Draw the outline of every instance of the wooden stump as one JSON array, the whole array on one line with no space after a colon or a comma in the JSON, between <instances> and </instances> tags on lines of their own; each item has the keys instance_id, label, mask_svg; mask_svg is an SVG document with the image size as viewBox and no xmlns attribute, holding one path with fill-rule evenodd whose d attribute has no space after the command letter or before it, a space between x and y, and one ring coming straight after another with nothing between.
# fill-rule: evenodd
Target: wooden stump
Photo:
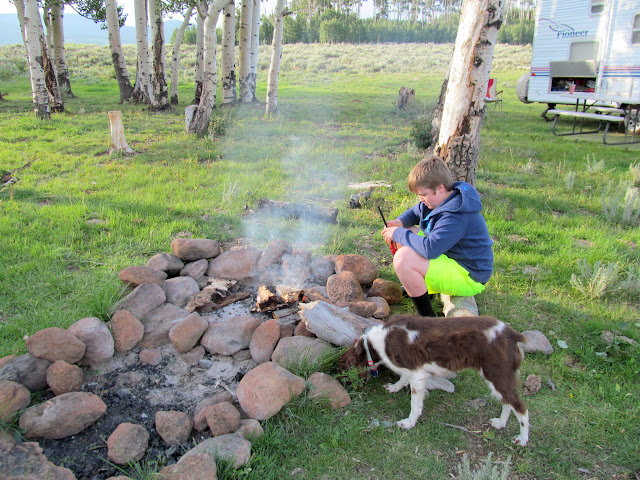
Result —
<instances>
[{"instance_id":1,"label":"wooden stump","mask_svg":"<svg viewBox=\"0 0 640 480\"><path fill-rule=\"evenodd\" d=\"M110 123L111 139L111 148L108 154L117 153L131 154L136 153L128 145L126 141L122 119L122 115L121 111L110 111L108 114Z\"/></svg>"},{"instance_id":2,"label":"wooden stump","mask_svg":"<svg viewBox=\"0 0 640 480\"><path fill-rule=\"evenodd\" d=\"M444 294L440 294L444 305L443 311L446 317L476 316L478 316L478 308L474 297L463 297L451 296Z\"/></svg>"},{"instance_id":3,"label":"wooden stump","mask_svg":"<svg viewBox=\"0 0 640 480\"><path fill-rule=\"evenodd\" d=\"M403 110L411 103L415 100L415 89L405 87L401 87L399 91L397 105L397 110Z\"/></svg>"}]
</instances>

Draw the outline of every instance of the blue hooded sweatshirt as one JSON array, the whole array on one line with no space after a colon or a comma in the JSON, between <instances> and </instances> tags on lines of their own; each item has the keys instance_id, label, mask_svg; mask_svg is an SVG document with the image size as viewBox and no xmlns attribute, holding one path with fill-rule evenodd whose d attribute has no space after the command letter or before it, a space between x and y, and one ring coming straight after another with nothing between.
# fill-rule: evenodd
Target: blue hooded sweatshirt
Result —
<instances>
[{"instance_id":1,"label":"blue hooded sweatshirt","mask_svg":"<svg viewBox=\"0 0 640 480\"><path fill-rule=\"evenodd\" d=\"M490 237L486 223L481 213L482 206L478 191L468 183L459 181L454 183L452 193L438 206L432 210L421 202L406 211L398 217L404 226L396 229L393 235L393 241L404 246L409 246L426 259L434 259L443 254L454 260L469 272L472 279L483 284L489 280L493 271L493 242ZM417 235L407 228L417 224L425 236Z\"/></svg>"}]
</instances>

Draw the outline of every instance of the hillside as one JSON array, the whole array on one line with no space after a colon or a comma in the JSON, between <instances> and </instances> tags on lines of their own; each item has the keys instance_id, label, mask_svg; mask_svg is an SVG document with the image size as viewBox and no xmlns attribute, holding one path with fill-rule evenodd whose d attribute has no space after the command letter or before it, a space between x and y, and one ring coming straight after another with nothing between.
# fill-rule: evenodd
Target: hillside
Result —
<instances>
[{"instance_id":1,"label":"hillside","mask_svg":"<svg viewBox=\"0 0 640 480\"><path fill-rule=\"evenodd\" d=\"M85 44L108 45L108 37L106 29L102 29L100 25L77 14L65 14L64 18L65 36L65 42L69 44ZM17 15L11 14L0 14L0 45L6 45L21 44L22 42ZM123 44L135 44L135 27L125 25L121 30L121 40ZM179 27L182 21L176 20L167 20L165 23L165 38L168 40L175 29Z\"/></svg>"}]
</instances>

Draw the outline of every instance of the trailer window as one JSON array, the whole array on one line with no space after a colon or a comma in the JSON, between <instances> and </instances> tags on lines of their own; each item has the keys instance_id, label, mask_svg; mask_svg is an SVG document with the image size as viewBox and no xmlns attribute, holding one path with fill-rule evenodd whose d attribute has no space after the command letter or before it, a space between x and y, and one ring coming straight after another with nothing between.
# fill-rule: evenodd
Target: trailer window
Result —
<instances>
[{"instance_id":1,"label":"trailer window","mask_svg":"<svg viewBox=\"0 0 640 480\"><path fill-rule=\"evenodd\" d=\"M599 42L595 41L590 42L573 42L570 46L570 61L580 61L597 60L598 56L599 46Z\"/></svg>"},{"instance_id":2,"label":"trailer window","mask_svg":"<svg viewBox=\"0 0 640 480\"><path fill-rule=\"evenodd\" d=\"M640 14L638 14L634 16L634 18L632 30L632 38L631 43L634 44L640 44Z\"/></svg>"},{"instance_id":3,"label":"trailer window","mask_svg":"<svg viewBox=\"0 0 640 480\"><path fill-rule=\"evenodd\" d=\"M606 3L605 0L591 0L590 3L590 13L593 14L601 14L604 12Z\"/></svg>"}]
</instances>

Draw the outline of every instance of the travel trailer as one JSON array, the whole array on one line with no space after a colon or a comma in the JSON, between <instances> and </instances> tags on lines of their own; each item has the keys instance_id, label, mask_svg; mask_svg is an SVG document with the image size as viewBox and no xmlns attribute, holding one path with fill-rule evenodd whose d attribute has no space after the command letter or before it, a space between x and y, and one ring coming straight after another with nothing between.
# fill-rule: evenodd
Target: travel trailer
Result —
<instances>
[{"instance_id":1,"label":"travel trailer","mask_svg":"<svg viewBox=\"0 0 640 480\"><path fill-rule=\"evenodd\" d=\"M521 78L516 89L519 99L525 103L538 102L548 104L549 110L560 104L577 105L572 95L578 96L590 104L622 108L640 105L640 0L538 0L531 66L530 71Z\"/></svg>"}]
</instances>

